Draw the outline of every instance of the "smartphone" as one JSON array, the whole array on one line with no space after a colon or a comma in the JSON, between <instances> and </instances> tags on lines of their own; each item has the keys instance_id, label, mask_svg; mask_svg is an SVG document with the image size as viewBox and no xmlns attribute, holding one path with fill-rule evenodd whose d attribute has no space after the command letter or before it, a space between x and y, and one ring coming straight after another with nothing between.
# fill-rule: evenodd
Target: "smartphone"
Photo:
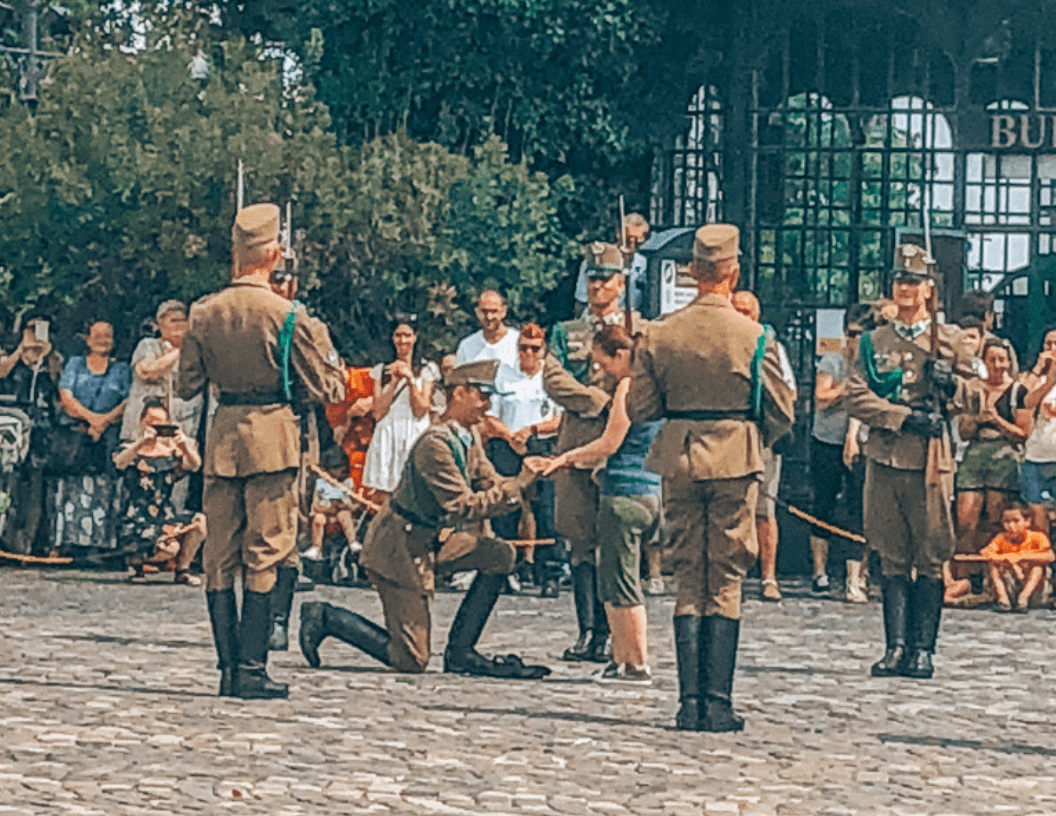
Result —
<instances>
[{"instance_id":1,"label":"smartphone","mask_svg":"<svg viewBox=\"0 0 1056 816\"><path fill-rule=\"evenodd\" d=\"M38 342L45 343L49 342L50 326L48 321L39 320L34 323L35 337Z\"/></svg>"},{"instance_id":2,"label":"smartphone","mask_svg":"<svg viewBox=\"0 0 1056 816\"><path fill-rule=\"evenodd\" d=\"M153 426L158 437L174 437L178 431L178 426L174 424L159 424Z\"/></svg>"}]
</instances>

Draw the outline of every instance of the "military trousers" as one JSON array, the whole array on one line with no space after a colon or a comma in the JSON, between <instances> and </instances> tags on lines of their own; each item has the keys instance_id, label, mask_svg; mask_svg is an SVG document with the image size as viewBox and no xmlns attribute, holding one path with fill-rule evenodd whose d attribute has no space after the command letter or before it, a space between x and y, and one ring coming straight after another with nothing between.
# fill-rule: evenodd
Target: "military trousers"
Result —
<instances>
[{"instance_id":1,"label":"military trousers","mask_svg":"<svg viewBox=\"0 0 1056 816\"><path fill-rule=\"evenodd\" d=\"M681 476L664 479L664 506L677 588L675 616L721 616L732 619L740 619L743 580L758 556L755 517L759 494L759 482L755 474L738 478L695 481Z\"/></svg>"},{"instance_id":2,"label":"military trousers","mask_svg":"<svg viewBox=\"0 0 1056 816\"><path fill-rule=\"evenodd\" d=\"M386 628L390 636L389 653L390 665L399 672L420 673L426 670L431 652L431 608L433 593L418 587L402 586L367 568L365 574L378 593L382 604ZM514 567L516 556L513 545L499 539L478 537L457 532L444 544L436 560L435 572L443 577L460 571L478 570L486 574L508 574ZM431 579L426 585L432 586Z\"/></svg>"},{"instance_id":3,"label":"military trousers","mask_svg":"<svg viewBox=\"0 0 1056 816\"><path fill-rule=\"evenodd\" d=\"M204 481L203 510L207 519L208 533L203 549L203 565L205 570L207 590L213 591L231 588L241 573L245 589L261 593L269 592L274 587L277 566L295 552L298 523L297 469L234 478L206 476Z\"/></svg>"},{"instance_id":4,"label":"military trousers","mask_svg":"<svg viewBox=\"0 0 1056 816\"><path fill-rule=\"evenodd\" d=\"M880 556L882 572L885 577L909 576L914 568L920 576L941 579L943 563L951 558L955 547L954 521L952 513L952 479L943 477L941 484L926 484L925 471L898 469L867 460L864 493L864 512L865 532L871 546Z\"/></svg>"},{"instance_id":5,"label":"military trousers","mask_svg":"<svg viewBox=\"0 0 1056 816\"><path fill-rule=\"evenodd\" d=\"M595 563L597 546L595 537L599 508L599 488L593 479L591 470L567 468L555 472L553 478L555 493L555 529L569 542L571 567L584 562Z\"/></svg>"}]
</instances>

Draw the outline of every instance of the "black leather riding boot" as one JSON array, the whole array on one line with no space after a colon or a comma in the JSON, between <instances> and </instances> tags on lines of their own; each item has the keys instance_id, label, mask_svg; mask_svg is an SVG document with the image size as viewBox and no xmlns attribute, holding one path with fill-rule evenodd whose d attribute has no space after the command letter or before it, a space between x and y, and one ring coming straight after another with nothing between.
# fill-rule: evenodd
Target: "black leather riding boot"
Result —
<instances>
[{"instance_id":1,"label":"black leather riding boot","mask_svg":"<svg viewBox=\"0 0 1056 816\"><path fill-rule=\"evenodd\" d=\"M909 613L911 584L906 576L885 576L882 580L882 597L886 650L883 658L871 666L871 676L876 677L889 677L899 675L907 652L907 624Z\"/></svg>"},{"instance_id":2,"label":"black leather riding boot","mask_svg":"<svg viewBox=\"0 0 1056 816\"><path fill-rule=\"evenodd\" d=\"M565 650L562 660L573 662L590 661L589 646L594 632L595 622L595 607L594 603L596 579L596 569L592 563L584 562L572 567L572 578L573 598L579 632L577 640L574 645Z\"/></svg>"},{"instance_id":3,"label":"black leather riding boot","mask_svg":"<svg viewBox=\"0 0 1056 816\"><path fill-rule=\"evenodd\" d=\"M917 577L912 588L912 607L914 616L910 623L913 633L913 649L907 655L902 668L902 675L912 678L928 679L933 676L933 665L932 660L936 645L944 598L944 582L940 579L925 577Z\"/></svg>"},{"instance_id":4,"label":"black leather riding boot","mask_svg":"<svg viewBox=\"0 0 1056 816\"><path fill-rule=\"evenodd\" d=\"M389 652L390 637L387 630L358 614L327 603L314 602L302 604L299 642L303 654L313 668L319 668L318 646L327 637L334 637L360 650L386 665L390 665Z\"/></svg>"},{"instance_id":5,"label":"black leather riding boot","mask_svg":"<svg viewBox=\"0 0 1056 816\"><path fill-rule=\"evenodd\" d=\"M273 651L288 651L288 624L298 580L298 569L288 567L278 567L277 572L276 583L271 594L272 609L271 614L271 627L268 644L268 650Z\"/></svg>"},{"instance_id":6,"label":"black leather riding boot","mask_svg":"<svg viewBox=\"0 0 1056 816\"><path fill-rule=\"evenodd\" d=\"M700 617L688 615L674 616L675 641L678 675L680 707L676 717L676 727L680 730L698 730L699 726L701 703L700 696L703 690L702 671L705 667L701 652L701 640L702 622Z\"/></svg>"},{"instance_id":7,"label":"black leather riding boot","mask_svg":"<svg viewBox=\"0 0 1056 816\"><path fill-rule=\"evenodd\" d=\"M221 677L219 696L231 697L235 695L235 682L237 673L239 649L238 634L238 613L234 589L206 592L207 603Z\"/></svg>"},{"instance_id":8,"label":"black leather riding boot","mask_svg":"<svg viewBox=\"0 0 1056 816\"><path fill-rule=\"evenodd\" d=\"M713 732L741 731L744 726L744 719L734 714L732 708L732 690L739 636L739 621L716 615L703 617L703 637L707 645L704 662L706 676L701 678L705 699L704 712L699 721L699 730Z\"/></svg>"},{"instance_id":9,"label":"black leather riding boot","mask_svg":"<svg viewBox=\"0 0 1056 816\"><path fill-rule=\"evenodd\" d=\"M506 582L506 575L491 575L478 572L458 609L448 634L447 644L444 654L444 670L457 672L461 671L478 656L475 647Z\"/></svg>"},{"instance_id":10,"label":"black leather riding boot","mask_svg":"<svg viewBox=\"0 0 1056 816\"><path fill-rule=\"evenodd\" d=\"M259 593L244 588L243 595L242 614L239 635L239 659L236 696L247 699L287 698L289 686L271 680L266 671L268 644L271 625L271 592Z\"/></svg>"}]
</instances>

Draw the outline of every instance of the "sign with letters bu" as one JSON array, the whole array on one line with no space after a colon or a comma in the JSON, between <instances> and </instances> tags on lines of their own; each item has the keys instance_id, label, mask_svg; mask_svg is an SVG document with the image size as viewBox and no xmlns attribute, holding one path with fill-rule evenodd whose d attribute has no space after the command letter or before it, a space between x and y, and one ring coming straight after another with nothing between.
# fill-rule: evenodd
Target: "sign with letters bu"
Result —
<instances>
[{"instance_id":1,"label":"sign with letters bu","mask_svg":"<svg viewBox=\"0 0 1056 816\"><path fill-rule=\"evenodd\" d=\"M1040 152L1051 151L1056 152L1056 113L1014 112L990 114L990 148L997 149L1035 150Z\"/></svg>"}]
</instances>

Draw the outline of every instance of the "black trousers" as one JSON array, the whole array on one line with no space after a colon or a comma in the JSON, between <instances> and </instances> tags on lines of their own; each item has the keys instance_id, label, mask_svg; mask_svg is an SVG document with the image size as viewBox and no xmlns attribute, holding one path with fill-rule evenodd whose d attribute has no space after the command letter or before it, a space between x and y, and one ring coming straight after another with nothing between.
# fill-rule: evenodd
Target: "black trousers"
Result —
<instances>
[{"instance_id":1,"label":"black trousers","mask_svg":"<svg viewBox=\"0 0 1056 816\"><path fill-rule=\"evenodd\" d=\"M538 538L556 538L554 522L554 484L549 478L536 481L536 496L530 503L536 520ZM535 548L533 577L537 585L549 580L560 579L566 557L562 542L552 545L543 546ZM515 476L520 472L523 458L504 439L491 439L487 446L488 458L502 476ZM492 519L492 527L497 536L504 539L517 539L521 510ZM556 441L553 437L542 439L532 436L527 443L528 454L538 456L552 456Z\"/></svg>"},{"instance_id":2,"label":"black trousers","mask_svg":"<svg viewBox=\"0 0 1056 816\"><path fill-rule=\"evenodd\" d=\"M853 532L860 532L862 528L862 494L864 483L864 463L856 463L855 468L847 468L843 461L843 446L822 442L812 437L810 451L810 469L813 497L813 513L819 520L839 526L846 526ZM833 535L815 526L811 534L829 540L838 558L860 560L864 554L864 546L845 538Z\"/></svg>"}]
</instances>

